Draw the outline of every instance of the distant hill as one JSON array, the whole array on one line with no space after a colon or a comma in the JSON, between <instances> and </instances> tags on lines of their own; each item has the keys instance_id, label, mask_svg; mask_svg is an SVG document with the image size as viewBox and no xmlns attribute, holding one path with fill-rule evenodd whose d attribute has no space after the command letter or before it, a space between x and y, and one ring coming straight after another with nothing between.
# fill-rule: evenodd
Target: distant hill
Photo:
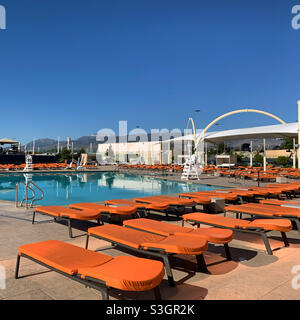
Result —
<instances>
[{"instance_id":1,"label":"distant hill","mask_svg":"<svg viewBox=\"0 0 300 320\"><path fill-rule=\"evenodd\" d=\"M92 144L92 152L96 152L98 144L96 141L96 137L94 136L84 136L82 137L81 137L76 140L71 140L71 143L73 142L74 151L83 148L87 151L91 150L90 149L90 145ZM44 138L39 139L35 140L35 151L43 152L50 151L57 151L58 141L54 139ZM26 144L26 148L27 151L31 151L33 147L33 142L30 142ZM67 146L67 142L68 141L64 140L63 141L59 141L60 149L61 147L65 147ZM22 146L22 150L24 150L25 146ZM71 149L71 144L70 146Z\"/></svg>"},{"instance_id":2,"label":"distant hill","mask_svg":"<svg viewBox=\"0 0 300 320\"><path fill-rule=\"evenodd\" d=\"M275 146L279 146L283 143L283 139L282 139L268 138L270 139L266 139L266 149L271 149L275 147ZM226 146L227 145L233 148L240 148L242 144L246 143L250 143L250 140L246 139L241 139L243 140L237 140L226 142ZM263 139L252 139L253 145L253 149L262 149L263 147Z\"/></svg>"},{"instance_id":3,"label":"distant hill","mask_svg":"<svg viewBox=\"0 0 300 320\"><path fill-rule=\"evenodd\" d=\"M73 139L74 151L84 148L86 151L90 151L90 146L92 143L92 152L96 152L99 143L104 143L107 141L101 142L96 140L96 136L83 136L74 141ZM35 151L40 152L52 151L57 152L57 144L58 144L57 140L45 138L35 140ZM250 140L237 140L233 141L229 141L225 144L231 147L239 149L243 143L250 143ZM275 146L281 145L282 141L281 139L267 139L266 144L267 149L271 149ZM263 146L263 139L253 139L253 149L261 149ZM26 144L26 150L31 152L33 142L29 142L31 143ZM67 147L67 141L63 140L65 141L60 141L60 147ZM117 142L119 141L119 137L116 137ZM24 150L24 146L22 146L22 150ZM148 136L148 137L150 141L150 136Z\"/></svg>"}]
</instances>

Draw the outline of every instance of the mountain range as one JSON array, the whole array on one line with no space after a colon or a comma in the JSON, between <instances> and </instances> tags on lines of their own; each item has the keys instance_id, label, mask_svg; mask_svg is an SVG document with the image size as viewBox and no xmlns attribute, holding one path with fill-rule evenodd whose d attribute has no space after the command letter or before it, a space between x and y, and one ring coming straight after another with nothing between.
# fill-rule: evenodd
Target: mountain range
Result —
<instances>
[{"instance_id":1,"label":"mountain range","mask_svg":"<svg viewBox=\"0 0 300 320\"><path fill-rule=\"evenodd\" d=\"M71 140L70 145L70 149L73 141L73 147L74 151L79 150L83 148L87 151L92 152L96 152L97 147L100 142L96 141L96 136L83 136L75 140ZM54 139L43 138L35 140L35 150L38 152L54 151L55 152L57 151L58 141ZM273 147L281 145L283 139L267 139L266 144L267 149L272 149ZM227 145L233 148L240 148L243 143L249 143L249 140L236 140L234 141L226 142L226 146ZM253 149L259 148L261 149L263 145L262 139L253 139ZM26 146L26 151L31 151L33 146L33 142L29 142L24 146L21 147L23 152ZM68 141L64 140L59 142L60 148L66 147ZM116 140L118 141L119 136Z\"/></svg>"},{"instance_id":2,"label":"mountain range","mask_svg":"<svg viewBox=\"0 0 300 320\"><path fill-rule=\"evenodd\" d=\"M85 151L89 151L96 152L98 144L96 140L96 136L83 136L75 140L71 140L70 143L70 149L73 141L73 145L74 151L79 150L84 147ZM58 144L58 140L46 138L43 138L35 140L35 150L38 151L42 152L51 151L57 151ZM21 147L23 152L24 151L25 147L27 151L31 151L33 147L33 141L32 141ZM61 140L63 141L59 141L59 143L60 149L64 147L67 147L67 141L65 140Z\"/></svg>"}]
</instances>

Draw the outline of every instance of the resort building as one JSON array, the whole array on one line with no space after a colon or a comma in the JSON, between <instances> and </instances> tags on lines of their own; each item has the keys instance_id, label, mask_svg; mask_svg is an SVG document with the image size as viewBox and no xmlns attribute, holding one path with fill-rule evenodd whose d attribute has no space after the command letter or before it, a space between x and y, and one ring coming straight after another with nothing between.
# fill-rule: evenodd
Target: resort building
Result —
<instances>
[{"instance_id":1,"label":"resort building","mask_svg":"<svg viewBox=\"0 0 300 320\"><path fill-rule=\"evenodd\" d=\"M173 163L182 165L187 157L191 155L195 137L193 133L172 139L150 141L150 135L148 135L148 141L139 141L137 138L136 141L120 142L117 138L115 143L103 142L98 144L97 157L98 162L113 162L138 164L169 164ZM272 138L294 138L295 143L298 135L298 122L294 123L290 123L237 129L212 132L207 132L204 136L204 143L203 152L207 152L207 143L214 144L236 140L248 140L250 146L253 139L261 139L263 147L265 144L265 139ZM266 157L275 158L279 156L290 156L291 152L275 150L268 150L264 147ZM291 155L296 156L296 151ZM197 139L200 135L199 133L196 135ZM251 158L251 149L249 154Z\"/></svg>"}]
</instances>

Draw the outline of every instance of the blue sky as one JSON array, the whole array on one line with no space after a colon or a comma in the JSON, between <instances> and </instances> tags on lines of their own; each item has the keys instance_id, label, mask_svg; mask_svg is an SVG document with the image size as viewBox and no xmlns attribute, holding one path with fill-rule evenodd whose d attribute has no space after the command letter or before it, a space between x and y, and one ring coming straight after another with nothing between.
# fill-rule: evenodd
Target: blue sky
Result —
<instances>
[{"instance_id":1,"label":"blue sky","mask_svg":"<svg viewBox=\"0 0 300 320\"><path fill-rule=\"evenodd\" d=\"M128 128L140 127L148 130L155 128L185 128L188 118L195 115L194 109L202 110L196 120L203 127L216 117L226 112L245 107L257 108L273 113L289 122L297 121L297 101L300 97L300 30L294 30L291 26L292 15L291 9L298 1L274 0L270 1L258 0L247 1L241 0L159 0L0 0L0 4L5 6L7 13L7 30L0 30L0 103L1 117L0 136L19 139L24 143L36 138L77 137L94 133L103 128L116 128L119 120L128 120ZM261 115L243 114L224 119L218 129L226 129L271 124L276 122Z\"/></svg>"}]
</instances>

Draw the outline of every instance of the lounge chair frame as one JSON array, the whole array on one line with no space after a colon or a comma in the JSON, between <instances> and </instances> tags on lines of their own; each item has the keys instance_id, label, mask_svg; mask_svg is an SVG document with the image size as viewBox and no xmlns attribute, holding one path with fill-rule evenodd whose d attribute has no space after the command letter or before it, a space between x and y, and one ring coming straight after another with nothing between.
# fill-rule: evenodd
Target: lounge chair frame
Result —
<instances>
[{"instance_id":1,"label":"lounge chair frame","mask_svg":"<svg viewBox=\"0 0 300 320\"><path fill-rule=\"evenodd\" d=\"M264 213L249 213L242 211L239 210L233 211L230 210L231 212L236 213L236 218L238 219L242 219L242 215L244 214L246 215L250 215L252 219L255 216L263 217L273 219L288 219L292 222L294 222L299 233L300 233L300 220L297 216L286 214L285 214L281 216L274 214L273 216L267 215L262 214ZM226 210L224 213L224 216L226 216Z\"/></svg>"},{"instance_id":2,"label":"lounge chair frame","mask_svg":"<svg viewBox=\"0 0 300 320\"><path fill-rule=\"evenodd\" d=\"M163 260L163 263L165 268L169 284L171 288L176 286L170 263L170 257L175 255L175 253L168 253L163 249L147 247L147 250L142 247L138 249L112 240L95 234L87 234L86 239L86 243L85 248L88 249L89 239L90 236L102 240L109 242L115 247L119 246L126 249L139 253L152 256L157 257ZM203 254L199 254L201 255L196 255L197 267L198 271L205 273L209 273Z\"/></svg>"},{"instance_id":3,"label":"lounge chair frame","mask_svg":"<svg viewBox=\"0 0 300 320\"><path fill-rule=\"evenodd\" d=\"M226 229L230 229L234 231L239 231L248 233L252 234L256 234L261 236L264 242L267 252L269 255L273 255L273 252L270 245L269 240L267 236L267 233L273 231L271 230L266 230L262 228L256 227L247 227L247 229L239 228L234 228L226 226L221 226L217 224L202 222L197 221L199 220L187 219L186 220L182 220L182 225L183 227L185 221L189 223L196 224L198 228L199 226L200 228L200 224L203 224ZM284 243L285 247L289 247L289 243L285 232L281 232L282 239Z\"/></svg>"},{"instance_id":4,"label":"lounge chair frame","mask_svg":"<svg viewBox=\"0 0 300 320\"><path fill-rule=\"evenodd\" d=\"M98 291L100 291L102 298L102 300L109 300L109 291L110 287L106 286L105 282L95 278L91 277L85 276L85 280L81 278L81 274L77 273L76 275L71 275L44 263L23 253L21 253L17 255L15 274L15 279L21 278L19 276L20 261L21 257L23 257L35 262L38 264L67 277L80 283L88 287L90 287ZM153 288L154 294L156 300L161 300L161 296L159 286L155 286L157 287Z\"/></svg>"},{"instance_id":5,"label":"lounge chair frame","mask_svg":"<svg viewBox=\"0 0 300 320\"><path fill-rule=\"evenodd\" d=\"M83 220L73 219L63 215L59 217L56 217L47 213L34 210L33 213L32 219L32 223L33 225L35 221L35 217L36 213L38 213L42 215L48 216L53 218L55 222L60 221L67 221L69 236L71 238L75 238L73 237L72 226L72 220L83 221L89 221L87 220ZM99 225L103 225L104 223L101 216L98 219L97 217L97 222Z\"/></svg>"},{"instance_id":6,"label":"lounge chair frame","mask_svg":"<svg viewBox=\"0 0 300 320\"><path fill-rule=\"evenodd\" d=\"M156 235L163 236L163 235L157 232L151 232L147 230L140 229L132 226L126 225L125 226L125 227L133 229L139 231L141 231ZM228 243L224 243L224 247L225 253L227 260L232 260L232 259Z\"/></svg>"}]
</instances>

